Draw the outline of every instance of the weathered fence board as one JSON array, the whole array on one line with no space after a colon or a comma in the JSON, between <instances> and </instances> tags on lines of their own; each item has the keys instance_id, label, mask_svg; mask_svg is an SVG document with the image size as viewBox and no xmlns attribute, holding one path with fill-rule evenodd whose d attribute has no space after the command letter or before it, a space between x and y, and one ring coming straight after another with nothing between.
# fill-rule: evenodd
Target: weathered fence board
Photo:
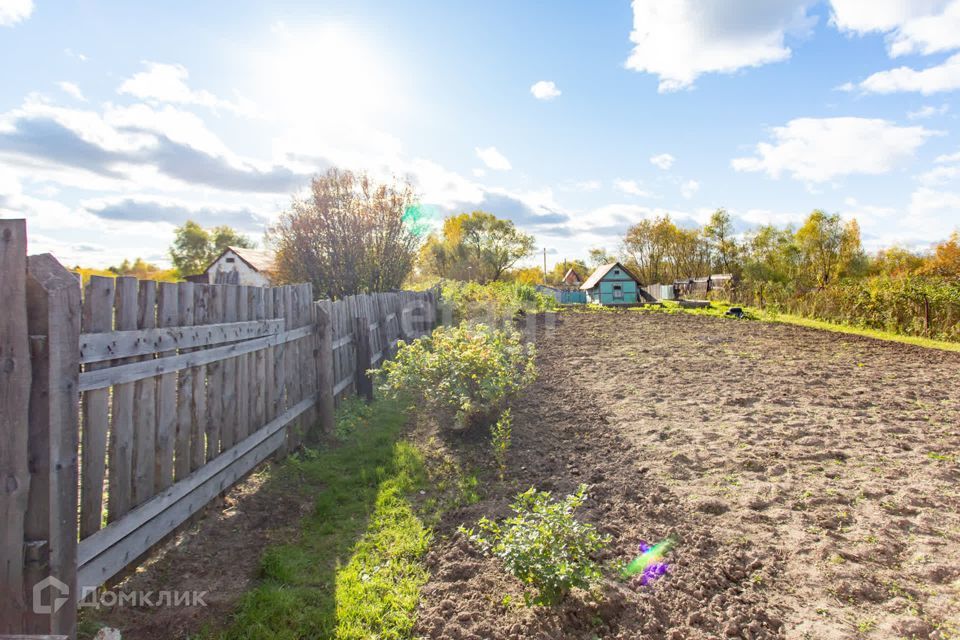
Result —
<instances>
[{"instance_id":1,"label":"weathered fence board","mask_svg":"<svg viewBox=\"0 0 960 640\"><path fill-rule=\"evenodd\" d=\"M210 361L207 368L208 372L207 400L208 420L206 434L206 460L211 462L221 451L220 444L224 418L222 400L224 380L223 375L223 362L218 359ZM215 285L208 285L209 290L208 318L211 323L221 323L223 319L223 286Z\"/></svg>"},{"instance_id":2,"label":"weathered fence board","mask_svg":"<svg viewBox=\"0 0 960 640\"><path fill-rule=\"evenodd\" d=\"M191 456L190 449L196 421L196 404L193 396L195 368L187 368L178 372L177 383L177 411L174 442L174 474L177 481L186 477L191 472ZM195 322L195 299L194 284L189 282L178 285L178 326L193 326Z\"/></svg>"},{"instance_id":3,"label":"weathered fence board","mask_svg":"<svg viewBox=\"0 0 960 640\"><path fill-rule=\"evenodd\" d=\"M223 386L222 390L223 420L221 435L221 451L225 451L234 445L237 440L238 426L238 405L237 384L238 362L236 357L230 357L223 362ZM222 285L224 296L224 314L223 318L225 322L238 322L239 286Z\"/></svg>"},{"instance_id":4,"label":"weathered fence board","mask_svg":"<svg viewBox=\"0 0 960 640\"><path fill-rule=\"evenodd\" d=\"M132 505L138 505L153 495L155 480L155 463L154 459L156 430L156 379L152 377L127 380L119 380L115 382L127 382L136 380L135 393L134 438ZM142 280L139 284L138 307L138 329L152 329L156 327L156 282ZM137 365L124 365L104 371L109 371ZM81 377L90 375L100 372L84 372ZM148 363L152 360L152 356L145 356L144 360Z\"/></svg>"},{"instance_id":5,"label":"weathered fence board","mask_svg":"<svg viewBox=\"0 0 960 640\"><path fill-rule=\"evenodd\" d=\"M190 441L190 472L194 471L203 465L206 458L206 435L210 419L208 411L207 396L207 366L201 364L194 368L192 397L193 401L193 410L191 418ZM209 319L210 285L202 284L196 284L194 288L194 322L198 325L205 325Z\"/></svg>"},{"instance_id":6,"label":"weathered fence board","mask_svg":"<svg viewBox=\"0 0 960 640\"><path fill-rule=\"evenodd\" d=\"M81 448L83 455L81 459L80 536L85 537L98 530L101 523L109 413L110 394L108 389L94 389L85 392L82 399L83 423ZM81 325L83 332L111 332L113 328L113 318L115 287L115 279L110 277L92 276L86 288L83 304ZM90 367L103 367L98 364Z\"/></svg>"},{"instance_id":7,"label":"weathered fence board","mask_svg":"<svg viewBox=\"0 0 960 640\"><path fill-rule=\"evenodd\" d=\"M29 331L42 345L32 357L32 383L29 398L29 423L30 497L20 549L25 540L32 556L23 583L32 600L32 587L47 579L56 579L66 585L70 596L76 596L76 544L78 532L77 508L78 504L79 395L76 388L79 365L78 344L81 320L81 296L78 280L49 254L29 257L27 286ZM68 600L70 605L45 613L34 607L30 607L23 629L29 633L76 635L76 605Z\"/></svg>"},{"instance_id":8,"label":"weathered fence board","mask_svg":"<svg viewBox=\"0 0 960 640\"><path fill-rule=\"evenodd\" d=\"M281 332L283 328L283 320L253 320L251 321L205 326L199 326L193 323L163 329L122 331L104 334L81 334L81 364L115 359L185 348L204 347L271 335ZM183 291L183 285L194 283L181 283L180 287ZM193 285L199 287L210 285Z\"/></svg>"},{"instance_id":9,"label":"weathered fence board","mask_svg":"<svg viewBox=\"0 0 960 640\"><path fill-rule=\"evenodd\" d=\"M138 362L100 370L81 373L80 379L80 390L86 390L103 388L122 383L142 380L192 367L221 361L225 358L233 359L237 356L255 351L269 346L297 340L311 333L311 327L301 327L283 333L206 350Z\"/></svg>"},{"instance_id":10,"label":"weathered fence board","mask_svg":"<svg viewBox=\"0 0 960 640\"><path fill-rule=\"evenodd\" d=\"M125 383L114 386L111 416L111 427L109 451L109 471L108 522L114 521L130 509L132 502L133 468L133 440L135 408L135 383ZM117 278L115 299L116 329L123 332L136 329L138 322L138 280L134 277Z\"/></svg>"},{"instance_id":11,"label":"weathered fence board","mask_svg":"<svg viewBox=\"0 0 960 640\"><path fill-rule=\"evenodd\" d=\"M158 409L155 445L155 491L159 492L172 484L173 478L173 467L174 445L177 415L177 376L174 371L160 376L158 383ZM164 282L159 284L157 315L159 327L175 326L179 315L178 305L179 301L178 287L176 283ZM160 358L171 357L175 352L159 353Z\"/></svg>"},{"instance_id":12,"label":"weathered fence board","mask_svg":"<svg viewBox=\"0 0 960 640\"><path fill-rule=\"evenodd\" d=\"M0 298L4 304L4 313L0 314L0 444L0 477L4 480L0 495L0 584L0 633L13 633L21 630L26 604L23 595L24 523L31 481L28 466L28 430L24 428L28 420L28 406L25 400L30 394L31 378L31 362L28 339L26 291L26 226L24 220L0 220Z\"/></svg>"}]
</instances>

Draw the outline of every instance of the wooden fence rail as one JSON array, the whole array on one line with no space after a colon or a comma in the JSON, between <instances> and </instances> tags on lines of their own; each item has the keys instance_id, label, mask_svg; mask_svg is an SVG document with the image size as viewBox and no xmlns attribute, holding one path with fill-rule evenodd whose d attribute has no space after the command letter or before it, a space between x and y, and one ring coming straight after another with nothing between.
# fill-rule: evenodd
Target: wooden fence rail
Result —
<instances>
[{"instance_id":1,"label":"wooden fence rail","mask_svg":"<svg viewBox=\"0 0 960 640\"><path fill-rule=\"evenodd\" d=\"M373 385L366 372L394 353L397 341L425 335L437 324L436 292L390 292L314 302L311 284L264 288L231 284L159 283L131 278L92 277L81 293L80 280L49 255L27 257L26 226L23 220L0 220L0 431L0 634L60 634L75 638L77 598L109 581L270 455L289 451L304 442L317 443L333 426L335 405L350 394L371 395Z\"/></svg>"}]
</instances>

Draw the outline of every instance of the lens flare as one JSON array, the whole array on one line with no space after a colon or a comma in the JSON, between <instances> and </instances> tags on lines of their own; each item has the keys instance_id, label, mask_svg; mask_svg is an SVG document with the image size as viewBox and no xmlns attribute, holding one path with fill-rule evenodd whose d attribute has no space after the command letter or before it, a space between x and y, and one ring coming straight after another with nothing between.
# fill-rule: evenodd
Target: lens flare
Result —
<instances>
[{"instance_id":1,"label":"lens flare","mask_svg":"<svg viewBox=\"0 0 960 640\"><path fill-rule=\"evenodd\" d=\"M640 555L635 558L623 568L621 573L624 578L632 578L639 575L641 585L647 585L666 574L670 565L662 560L675 544L675 540L671 537L651 546L644 541L640 542L639 547Z\"/></svg>"}]
</instances>

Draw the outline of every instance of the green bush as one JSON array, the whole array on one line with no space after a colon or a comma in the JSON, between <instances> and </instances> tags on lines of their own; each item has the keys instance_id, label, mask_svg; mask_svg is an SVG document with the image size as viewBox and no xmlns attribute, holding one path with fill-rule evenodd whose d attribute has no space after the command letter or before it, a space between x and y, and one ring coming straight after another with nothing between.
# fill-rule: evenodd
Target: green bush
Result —
<instances>
[{"instance_id":1,"label":"green bush","mask_svg":"<svg viewBox=\"0 0 960 640\"><path fill-rule=\"evenodd\" d=\"M519 312L532 313L555 309L557 305L555 298L538 293L533 285L510 282L494 282L483 285L475 282L443 281L441 288L441 300L452 308L453 321L458 322L466 320L485 320L489 322L508 321Z\"/></svg>"},{"instance_id":2,"label":"green bush","mask_svg":"<svg viewBox=\"0 0 960 640\"><path fill-rule=\"evenodd\" d=\"M946 278L927 276L881 276L845 280L822 288L796 292L792 287L780 284L765 284L762 288L756 283L744 283L731 296L734 301L752 306L762 306L767 310L863 328L887 331L903 335L920 336L944 340L960 341L960 282Z\"/></svg>"},{"instance_id":3,"label":"green bush","mask_svg":"<svg viewBox=\"0 0 960 640\"><path fill-rule=\"evenodd\" d=\"M497 330L481 324L473 325L463 323L455 327L439 327L429 336L417 339L408 344L401 341L395 358L387 361L374 373L381 379L381 388L389 395L411 394L426 409L435 413L441 424L448 423L455 429L463 429L479 424L488 424L505 406L508 400L535 379L535 347L531 344L524 344L519 333L513 329Z\"/></svg>"},{"instance_id":4,"label":"green bush","mask_svg":"<svg viewBox=\"0 0 960 640\"><path fill-rule=\"evenodd\" d=\"M500 477L502 481L506 470L506 456L512 441L512 416L509 408L503 412L498 420L491 429L491 443L493 450L494 457L497 463Z\"/></svg>"},{"instance_id":5,"label":"green bush","mask_svg":"<svg viewBox=\"0 0 960 640\"><path fill-rule=\"evenodd\" d=\"M484 517L476 524L480 532L460 527L462 531L485 552L499 558L510 572L526 585L536 588L538 593L535 597L525 593L528 604L558 604L573 587L588 588L601 577L600 567L590 558L609 543L609 537L601 536L592 525L578 521L573 513L587 498L585 485L581 485L576 493L558 501L553 500L550 493L537 491L533 488L518 495L511 508L515 515L498 524Z\"/></svg>"}]
</instances>

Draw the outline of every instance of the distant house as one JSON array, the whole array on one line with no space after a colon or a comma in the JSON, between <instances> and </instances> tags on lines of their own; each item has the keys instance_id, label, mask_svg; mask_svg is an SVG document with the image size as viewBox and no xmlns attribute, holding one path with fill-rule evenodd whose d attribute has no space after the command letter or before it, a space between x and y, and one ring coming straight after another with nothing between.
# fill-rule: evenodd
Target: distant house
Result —
<instances>
[{"instance_id":1,"label":"distant house","mask_svg":"<svg viewBox=\"0 0 960 640\"><path fill-rule=\"evenodd\" d=\"M620 262L615 262L598 267L590 277L579 288L586 293L587 302L598 303L604 305L627 305L656 301L650 294L643 290L639 279L628 270Z\"/></svg>"},{"instance_id":2,"label":"distant house","mask_svg":"<svg viewBox=\"0 0 960 640\"><path fill-rule=\"evenodd\" d=\"M579 287L583 281L579 274L572 268L567 271L562 280L563 285Z\"/></svg>"},{"instance_id":3,"label":"distant house","mask_svg":"<svg viewBox=\"0 0 960 640\"><path fill-rule=\"evenodd\" d=\"M226 249L208 266L203 275L206 276L205 282L212 284L234 284L265 287L271 285L272 274L274 267L274 254L269 251L258 250L231 246Z\"/></svg>"}]
</instances>

